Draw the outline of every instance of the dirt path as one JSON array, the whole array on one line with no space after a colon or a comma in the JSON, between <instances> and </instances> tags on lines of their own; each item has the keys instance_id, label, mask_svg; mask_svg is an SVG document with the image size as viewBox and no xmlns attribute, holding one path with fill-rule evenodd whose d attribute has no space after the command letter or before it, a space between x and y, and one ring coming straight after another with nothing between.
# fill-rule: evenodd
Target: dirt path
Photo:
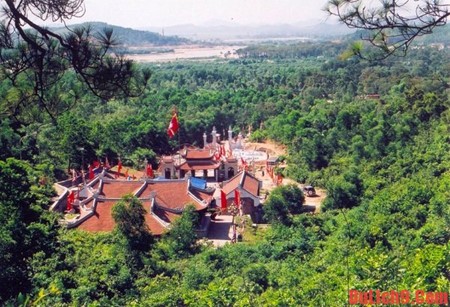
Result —
<instances>
[{"instance_id":1,"label":"dirt path","mask_svg":"<svg viewBox=\"0 0 450 307\"><path fill-rule=\"evenodd\" d=\"M281 145L269 141L264 143L245 142L245 150L255 150L268 152L269 156L275 156L286 155L287 151L285 146Z\"/></svg>"},{"instance_id":2,"label":"dirt path","mask_svg":"<svg viewBox=\"0 0 450 307\"><path fill-rule=\"evenodd\" d=\"M286 155L287 152L285 147L281 145L270 142L263 143L259 143L245 142L245 150L255 150L268 152L269 156L275 156ZM305 206L315 206L315 213L320 212L320 208L322 203L326 197L326 190L316 188L317 196L311 197L305 196ZM271 192L276 186L266 171L263 176L261 171L256 171L255 176L263 182L263 190ZM282 184L285 185L293 183L297 184L302 190L305 185L296 183L293 179L285 178ZM256 165L260 166L265 166L265 162L264 162Z\"/></svg>"},{"instance_id":3,"label":"dirt path","mask_svg":"<svg viewBox=\"0 0 450 307\"><path fill-rule=\"evenodd\" d=\"M219 247L231 242L232 232L232 216L226 215L221 215L211 222L207 238L215 247ZM286 154L286 147L271 142L263 143L255 143L245 142L245 150L250 151L254 150L268 153L269 156L278 156ZM263 186L262 201L264 201L265 192L273 190L276 186L265 170L265 161L256 162L256 169L259 169L255 172L254 176L263 182ZM317 196L313 197L305 196L305 202L304 206L308 207L316 213L320 212L321 205L326 196L326 191L321 189L316 189ZM292 184L293 183L298 185L302 190L304 185L296 183L293 179L285 178L282 183L284 185ZM215 195L216 200L219 196ZM264 168L264 176L262 171ZM215 192L219 193L219 189Z\"/></svg>"}]
</instances>

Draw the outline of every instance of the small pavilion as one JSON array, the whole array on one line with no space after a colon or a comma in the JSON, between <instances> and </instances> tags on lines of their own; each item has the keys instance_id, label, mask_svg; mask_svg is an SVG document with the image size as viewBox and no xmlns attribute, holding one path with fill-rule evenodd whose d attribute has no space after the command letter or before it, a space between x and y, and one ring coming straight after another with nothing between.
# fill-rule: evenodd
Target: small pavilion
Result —
<instances>
[{"instance_id":1,"label":"small pavilion","mask_svg":"<svg viewBox=\"0 0 450 307\"><path fill-rule=\"evenodd\" d=\"M227 200L227 208L230 204L235 202L235 190L238 190L240 195L240 202L239 206L242 214L246 215L246 214L250 215L254 222L259 222L261 219L261 210L260 193L262 186L262 182L248 172L246 171L242 171L229 180L224 182L222 189L226 196ZM217 199L216 203L220 203Z\"/></svg>"}]
</instances>

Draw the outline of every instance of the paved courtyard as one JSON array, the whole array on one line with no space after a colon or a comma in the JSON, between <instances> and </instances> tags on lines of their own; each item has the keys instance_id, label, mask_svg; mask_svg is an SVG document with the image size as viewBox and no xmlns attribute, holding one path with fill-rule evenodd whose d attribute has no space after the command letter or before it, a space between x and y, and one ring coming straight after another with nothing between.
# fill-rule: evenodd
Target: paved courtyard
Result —
<instances>
[{"instance_id":1,"label":"paved courtyard","mask_svg":"<svg viewBox=\"0 0 450 307\"><path fill-rule=\"evenodd\" d=\"M232 215L218 215L215 220L212 220L209 229L207 239L212 242L214 246L219 247L224 245L227 243L231 243L232 233Z\"/></svg>"}]
</instances>

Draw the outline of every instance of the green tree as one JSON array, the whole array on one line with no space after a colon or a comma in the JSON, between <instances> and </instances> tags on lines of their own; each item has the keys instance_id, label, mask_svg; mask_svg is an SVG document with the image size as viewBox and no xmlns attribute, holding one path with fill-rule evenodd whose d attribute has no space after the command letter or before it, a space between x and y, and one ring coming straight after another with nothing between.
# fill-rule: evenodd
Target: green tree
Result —
<instances>
[{"instance_id":1,"label":"green tree","mask_svg":"<svg viewBox=\"0 0 450 307\"><path fill-rule=\"evenodd\" d=\"M450 15L449 8L449 4L444 4L439 1L418 0L410 1L383 1L378 4L373 4L373 1L355 0L330 0L326 9L330 15L337 16L339 20L351 28L361 29L369 31L363 32L363 38L382 51L385 57L396 52L401 52L406 53L413 40L420 36L431 33L435 27L445 25L447 19ZM409 14L409 8L413 8L415 14ZM361 55L359 48L356 54Z\"/></svg>"},{"instance_id":2,"label":"green tree","mask_svg":"<svg viewBox=\"0 0 450 307\"><path fill-rule=\"evenodd\" d=\"M292 222L292 215L301 213L304 200L304 195L301 189L296 184L292 183L292 184L278 186L272 191L269 197L264 205L264 215L267 220L273 223L280 223L286 225L290 225Z\"/></svg>"},{"instance_id":3,"label":"green tree","mask_svg":"<svg viewBox=\"0 0 450 307\"><path fill-rule=\"evenodd\" d=\"M42 177L39 183L40 174L32 169L27 163L16 160L9 157L6 161L0 161L0 282L3 286L0 292L0 302L16 296L20 292L26 292L30 290L31 282L30 261L35 253L39 252L49 255L53 249L53 241L56 234L56 219L46 210L52 195L52 189L47 181Z\"/></svg>"},{"instance_id":4,"label":"green tree","mask_svg":"<svg viewBox=\"0 0 450 307\"><path fill-rule=\"evenodd\" d=\"M86 88L99 97L106 99L119 95L129 96L137 93L147 81L150 76L147 71L140 73L129 59L117 54L111 57L111 52L117 44L111 29L106 29L101 33L94 33L90 27L78 28L71 31L65 35L39 25L32 18L44 21L50 20L64 23L69 19L82 16L85 12L84 0L54 1L47 2L35 1L18 2L13 0L6 0L2 9L4 14L0 29L0 55L1 73L10 80L13 86L28 83L28 86L18 86L15 98L8 101L13 106L7 109L15 110L34 107L54 120L61 110L67 110L67 105L57 96L65 73L71 71L75 72ZM74 97L79 95L75 93Z\"/></svg>"},{"instance_id":5,"label":"green tree","mask_svg":"<svg viewBox=\"0 0 450 307\"><path fill-rule=\"evenodd\" d=\"M271 194L263 206L265 219L272 223L280 223L284 225L290 225L292 222L292 218L288 208L288 204L280 194Z\"/></svg>"},{"instance_id":6,"label":"green tree","mask_svg":"<svg viewBox=\"0 0 450 307\"><path fill-rule=\"evenodd\" d=\"M198 224L198 214L195 209L194 205L187 205L180 218L173 222L170 229L167 234L164 235L163 239L163 243L167 244L168 248L168 252L170 256L178 258L187 256L195 252L198 248L197 243L197 236L195 230Z\"/></svg>"},{"instance_id":7,"label":"green tree","mask_svg":"<svg viewBox=\"0 0 450 307\"><path fill-rule=\"evenodd\" d=\"M127 244L131 251L148 251L150 248L153 241L153 238L147 225L145 220L145 216L147 213L142 204L137 198L131 195L126 195L112 207L112 215L116 223L117 230L126 238Z\"/></svg>"},{"instance_id":8,"label":"green tree","mask_svg":"<svg viewBox=\"0 0 450 307\"><path fill-rule=\"evenodd\" d=\"M301 213L303 204L305 199L303 192L296 183L293 183L285 185L281 185L273 190L270 195L280 195L283 199L287 206L288 211L292 214L296 214Z\"/></svg>"},{"instance_id":9,"label":"green tree","mask_svg":"<svg viewBox=\"0 0 450 307\"><path fill-rule=\"evenodd\" d=\"M268 272L264 265L259 263L256 264L252 264L248 266L244 269L243 274L245 281L249 283L250 284L246 286L252 289L253 287L253 292L262 292L266 290L268 286Z\"/></svg>"},{"instance_id":10,"label":"green tree","mask_svg":"<svg viewBox=\"0 0 450 307\"><path fill-rule=\"evenodd\" d=\"M336 176L329 179L326 183L327 197L324 202L322 208L325 211L331 209L336 209L351 208L355 206L359 203L360 197L363 194L361 181L355 171L350 171L340 176Z\"/></svg>"},{"instance_id":11,"label":"green tree","mask_svg":"<svg viewBox=\"0 0 450 307\"><path fill-rule=\"evenodd\" d=\"M89 163L96 159L94 149L89 139L89 127L85 120L72 113L67 112L58 118L58 125L60 133L60 142L61 150L67 158L68 162L67 169L73 168L86 170Z\"/></svg>"}]
</instances>

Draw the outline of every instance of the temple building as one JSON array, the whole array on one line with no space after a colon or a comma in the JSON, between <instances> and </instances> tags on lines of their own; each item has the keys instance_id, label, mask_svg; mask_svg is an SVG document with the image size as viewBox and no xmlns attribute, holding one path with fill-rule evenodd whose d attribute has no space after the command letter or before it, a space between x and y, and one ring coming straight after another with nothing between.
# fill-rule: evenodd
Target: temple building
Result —
<instances>
[{"instance_id":1,"label":"temple building","mask_svg":"<svg viewBox=\"0 0 450 307\"><path fill-rule=\"evenodd\" d=\"M230 127L228 138L225 142L220 140L220 136L214 127L211 133L212 142L208 144L206 134L203 135L203 148L185 147L176 154L171 156L163 156L160 161L157 178L153 179L153 172L150 168L143 172L132 170L129 175L129 169L121 173L122 165L120 161L116 168L109 168L109 163L105 162L105 169L99 162L97 167L89 167L89 173L55 184L56 189L59 195L54 201L51 210L67 213L61 222L68 228L75 228L92 232L109 232L115 228L115 222L112 215L112 207L126 195L132 195L139 199L146 211L145 220L152 234L158 236L170 229L171 225L184 211L188 205L193 205L199 216L199 223L196 230L198 237L207 237L212 212L216 213L221 209L217 207L217 187L221 187L229 204L233 203L236 190L240 195L240 214L249 214L254 222L259 223L262 219L260 200L260 192L262 183L246 170L242 156L238 159L232 155L233 149L242 150L243 145L241 133L234 141ZM209 181L212 187L207 187ZM239 169L238 160L241 164Z\"/></svg>"},{"instance_id":2,"label":"temple building","mask_svg":"<svg viewBox=\"0 0 450 307\"><path fill-rule=\"evenodd\" d=\"M226 196L227 200L227 206L235 202L235 190L238 190L240 195L240 206L241 214L246 215L250 215L254 222L260 222L262 218L262 215L260 199L260 193L262 186L262 182L246 171L243 171L238 174L229 180L224 182L222 189Z\"/></svg>"},{"instance_id":3,"label":"temple building","mask_svg":"<svg viewBox=\"0 0 450 307\"><path fill-rule=\"evenodd\" d=\"M204 144L203 148L190 148L186 147L180 151L179 155L166 156L162 157L160 161L159 171L164 179L169 179L191 177L202 178L211 181L220 182L231 178L238 172L238 160L230 154L229 149L227 155L225 148L225 144L220 144L220 136L214 127L212 131L212 143L207 143L206 132L203 136Z\"/></svg>"},{"instance_id":4,"label":"temple building","mask_svg":"<svg viewBox=\"0 0 450 307\"><path fill-rule=\"evenodd\" d=\"M210 221L208 210L213 200L214 189L206 188L206 182L198 179L162 180L147 179L137 180L131 180L115 179L110 172L104 170L83 189L87 195L77 200L74 205L79 213L74 219L64 221L68 228L78 228L83 230L95 232L112 231L116 225L112 216L112 207L125 195L130 194L136 196L142 203L147 213L145 217L148 226L153 235L160 235L170 228L170 224L179 217L188 205L193 205L199 214L201 221L196 231L199 237L206 237ZM53 206L53 210L62 212L66 209L67 199L71 189L69 188Z\"/></svg>"}]
</instances>

